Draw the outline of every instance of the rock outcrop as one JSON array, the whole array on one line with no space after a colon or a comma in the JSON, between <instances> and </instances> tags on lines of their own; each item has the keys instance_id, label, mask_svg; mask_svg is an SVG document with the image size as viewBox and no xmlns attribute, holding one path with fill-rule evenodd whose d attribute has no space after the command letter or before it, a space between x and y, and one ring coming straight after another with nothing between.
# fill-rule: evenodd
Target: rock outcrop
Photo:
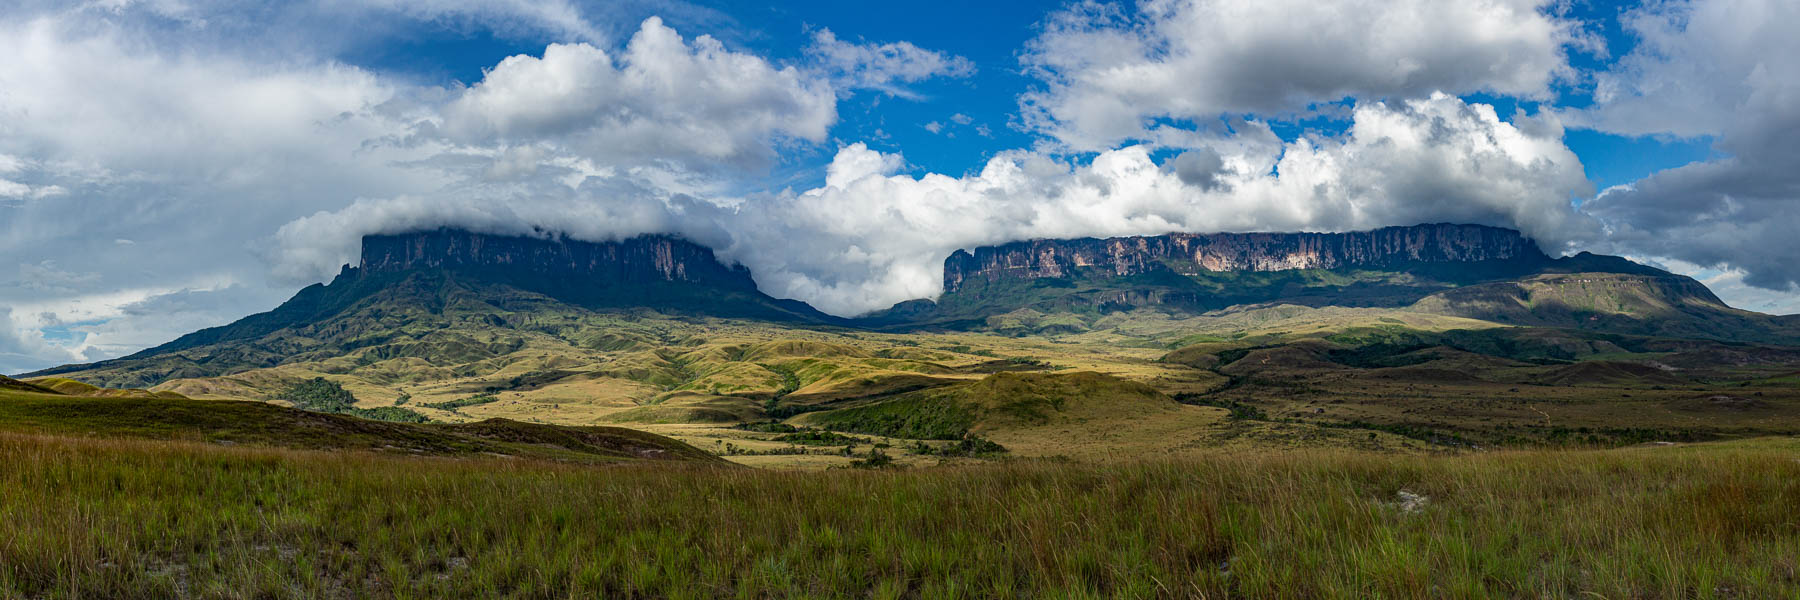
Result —
<instances>
[{"instance_id":1,"label":"rock outcrop","mask_svg":"<svg viewBox=\"0 0 1800 600\"><path fill-rule=\"evenodd\" d=\"M1514 230L1475 225L1433 224L1345 233L1235 233L1201 234L1176 233L1158 236L1060 240L1034 240L977 248L973 253L959 250L945 261L944 292L953 294L971 282L1070 277L1082 270L1120 276L1137 275L1167 268L1187 276L1206 271L1276 271L1300 269L1390 268L1419 263L1514 261L1535 264L1550 261L1533 240Z\"/></svg>"},{"instance_id":2,"label":"rock outcrop","mask_svg":"<svg viewBox=\"0 0 1800 600\"><path fill-rule=\"evenodd\" d=\"M366 273L389 273L424 270L503 270L513 275L532 275L577 279L599 287L660 282L687 282L725 288L755 290L755 285L747 268L723 265L707 247L673 237L646 235L610 242L588 242L556 237L503 236L442 229L433 231L364 237L360 268Z\"/></svg>"}]
</instances>

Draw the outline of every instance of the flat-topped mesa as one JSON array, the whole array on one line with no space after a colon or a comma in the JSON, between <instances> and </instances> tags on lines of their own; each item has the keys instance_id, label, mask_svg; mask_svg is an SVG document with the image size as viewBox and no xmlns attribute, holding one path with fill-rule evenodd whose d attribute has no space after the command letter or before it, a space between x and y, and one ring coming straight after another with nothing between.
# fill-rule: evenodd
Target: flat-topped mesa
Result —
<instances>
[{"instance_id":1,"label":"flat-topped mesa","mask_svg":"<svg viewBox=\"0 0 1800 600\"><path fill-rule=\"evenodd\" d=\"M612 242L588 242L559 237L547 238L485 234L459 230L440 229L422 232L365 236L360 263L364 273L382 273L434 269L457 270L504 270L514 275L525 274L577 278L602 286L662 282L692 282L724 287L756 289L748 270L740 266L727 266L717 260L711 249L672 236L644 235Z\"/></svg>"},{"instance_id":2,"label":"flat-topped mesa","mask_svg":"<svg viewBox=\"0 0 1800 600\"><path fill-rule=\"evenodd\" d=\"M1279 271L1283 270L1392 267L1410 263L1505 261L1544 262L1550 260L1533 241L1515 230L1477 225L1429 224L1344 233L1227 233L1205 234L1174 233L1160 236L1025 241L978 248L972 253L958 249L945 262L944 292L956 292L968 282L1068 277L1078 270L1095 270L1119 276L1139 275L1163 267L1191 276L1202 271Z\"/></svg>"}]
</instances>

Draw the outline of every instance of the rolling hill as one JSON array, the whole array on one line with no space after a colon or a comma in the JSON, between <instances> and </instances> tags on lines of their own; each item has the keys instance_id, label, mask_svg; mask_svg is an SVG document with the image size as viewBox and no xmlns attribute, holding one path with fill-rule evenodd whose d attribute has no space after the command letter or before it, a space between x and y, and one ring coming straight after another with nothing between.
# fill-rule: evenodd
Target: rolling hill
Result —
<instances>
[{"instance_id":1,"label":"rolling hill","mask_svg":"<svg viewBox=\"0 0 1800 600\"><path fill-rule=\"evenodd\" d=\"M317 450L359 450L430 456L509 456L583 463L614 463L640 461L668 461L722 464L716 457L686 444L665 437L629 429L605 427L565 427L491 419L472 423L440 425L383 422L336 414L307 411L258 402L195 400L166 393L152 395L87 387L78 395L60 393L0 379L0 432L192 441Z\"/></svg>"}]
</instances>

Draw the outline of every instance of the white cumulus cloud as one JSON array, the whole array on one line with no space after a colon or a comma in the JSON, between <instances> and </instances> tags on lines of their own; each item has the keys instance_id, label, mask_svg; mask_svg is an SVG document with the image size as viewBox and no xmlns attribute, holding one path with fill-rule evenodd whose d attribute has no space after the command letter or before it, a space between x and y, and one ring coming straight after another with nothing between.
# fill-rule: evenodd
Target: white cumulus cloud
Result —
<instances>
[{"instance_id":1,"label":"white cumulus cloud","mask_svg":"<svg viewBox=\"0 0 1800 600\"><path fill-rule=\"evenodd\" d=\"M1112 4L1080 3L1053 15L1023 55L1030 72L1045 80L1043 87L1022 97L1024 123L1078 150L1104 149L1124 140L1155 140L1157 120L1212 122L1222 115L1290 113L1342 99L1420 98L1439 91L1451 93L1486 92L1530 98L1548 97L1553 82L1572 73L1565 56L1569 46L1590 44L1575 23L1549 13L1549 0L1361 0L1330 2L1307 0L1148 0L1130 14Z\"/></svg>"},{"instance_id":2,"label":"white cumulus cloud","mask_svg":"<svg viewBox=\"0 0 1800 600\"><path fill-rule=\"evenodd\" d=\"M975 74L976 68L973 62L963 57L925 49L904 41L883 43L854 43L842 40L827 28L814 32L812 43L805 51L820 69L844 92L856 89L870 89L905 98L918 99L918 95L904 86L938 77L967 77Z\"/></svg>"},{"instance_id":3,"label":"white cumulus cloud","mask_svg":"<svg viewBox=\"0 0 1800 600\"><path fill-rule=\"evenodd\" d=\"M506 58L444 109L446 132L455 140L470 143L512 143L551 140L587 158L612 164L674 161L696 170L714 163L761 165L774 161L773 143L783 137L820 142L836 119L836 97L832 87L790 66L778 68L759 56L729 51L717 40L705 35L688 41L655 17L646 20L617 57L588 44L551 44L540 57L521 55Z\"/></svg>"}]
</instances>

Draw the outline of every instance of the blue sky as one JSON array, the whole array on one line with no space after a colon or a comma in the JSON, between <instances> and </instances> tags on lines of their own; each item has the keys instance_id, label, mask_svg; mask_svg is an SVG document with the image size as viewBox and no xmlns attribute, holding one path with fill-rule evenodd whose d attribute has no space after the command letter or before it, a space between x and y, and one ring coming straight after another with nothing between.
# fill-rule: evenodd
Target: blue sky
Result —
<instances>
[{"instance_id":1,"label":"blue sky","mask_svg":"<svg viewBox=\"0 0 1800 600\"><path fill-rule=\"evenodd\" d=\"M1799 188L1800 46L1782 25L1800 21L1800 7L1785 1L1554 2L1533 0L1331 0L956 3L494 2L459 0L245 3L219 0L23 1L0 11L0 188L0 373L119 355L274 306L302 285L331 277L366 233L443 225L507 232L542 227L593 240L650 232L684 234L751 268L765 291L850 315L938 293L940 260L953 249L1027 238L1234 230L1349 230L1428 221L1461 221L1520 228L1551 252L1617 253L1702 279L1735 307L1800 313L1796 193Z\"/></svg>"},{"instance_id":2,"label":"blue sky","mask_svg":"<svg viewBox=\"0 0 1800 600\"><path fill-rule=\"evenodd\" d=\"M705 9L663 13L650 6L620 9L611 34L625 38L638 20L657 15L679 30L703 32L726 41L729 45L779 62L800 63L813 36L823 28L847 40L879 43L901 41L968 59L978 66L973 76L933 79L906 86L917 98L902 98L877 90L861 90L842 100L832 138L848 143L860 141L885 152L906 152L913 172L961 173L978 167L997 151L1030 146L1033 137L1011 126L1018 108L1015 98L1033 82L1022 73L1016 56L1044 17L1058 4L1033 2L880 4L827 2L784 2L777 6L752 6L741 3L701 3ZM441 85L473 83L503 58L517 54L541 54L544 44L554 40L528 32L502 33L455 24L426 24L398 36L351 49L342 59ZM813 186L823 181L822 166L836 149L829 144L783 155L787 166L772 181ZM944 127L940 134L925 129L934 122ZM957 123L956 115L968 115L970 123ZM956 19L935 18L955 13Z\"/></svg>"},{"instance_id":3,"label":"blue sky","mask_svg":"<svg viewBox=\"0 0 1800 600\"><path fill-rule=\"evenodd\" d=\"M699 3L706 9L663 15L651 6L619 9L611 33L629 35L623 23L659 15L679 30L706 32L736 47L779 61L804 62L804 49L817 31L827 29L846 39L878 42L901 41L967 58L980 67L973 76L936 79L908 86L918 98L901 98L876 90L861 90L843 101L833 135L838 141L862 141L875 150L906 153L910 172L961 174L978 167L997 152L1031 146L1034 136L1017 128L1018 96L1036 83L1023 72L1017 56L1059 2L978 3L930 2L881 5L834 2L792 2L774 6L749 6L742 3ZM498 32L457 23L428 23L346 50L340 60L444 86L479 82L484 71L509 55L542 53L543 44L556 40L531 31ZM1631 182L1657 171L1715 157L1710 136L1683 138L1665 135L1629 136L1590 130L1569 132L1566 143L1580 156L1590 178L1601 188ZM1621 29L1617 15L1641 4L1636 2L1582 2L1569 5L1570 14L1585 20L1604 41L1608 55L1573 51L1569 62L1587 69L1602 69L1635 46L1636 39ZM1540 105L1581 107L1591 104L1591 85L1573 81L1558 83L1554 102L1524 101L1483 93L1468 94L1470 100L1489 102L1507 114L1517 107L1535 111ZM774 181L813 186L823 181L822 164L830 160L830 149L824 146L783 156L790 162ZM1288 139L1306 132L1340 134L1349 123L1342 119L1321 118L1277 123L1277 131ZM935 133L925 128L934 122L943 128ZM957 115L968 116L969 123L958 123Z\"/></svg>"}]
</instances>

